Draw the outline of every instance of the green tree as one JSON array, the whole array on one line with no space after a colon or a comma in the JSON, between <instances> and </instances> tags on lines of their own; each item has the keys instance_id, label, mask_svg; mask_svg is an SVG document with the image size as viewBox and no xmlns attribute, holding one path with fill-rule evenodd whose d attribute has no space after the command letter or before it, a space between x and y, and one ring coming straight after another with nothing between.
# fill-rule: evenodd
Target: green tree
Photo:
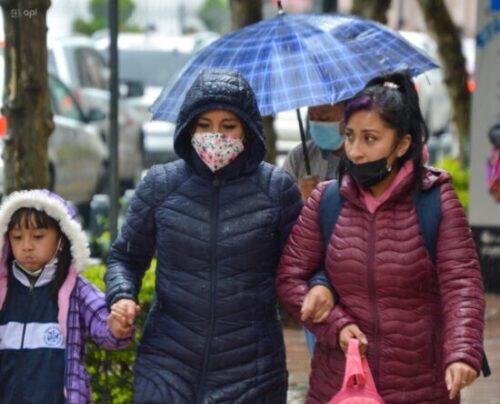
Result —
<instances>
[{"instance_id":1,"label":"green tree","mask_svg":"<svg viewBox=\"0 0 500 404\"><path fill-rule=\"evenodd\" d=\"M48 141L54 127L49 101L46 35L47 30L46 13L51 4L50 0L0 0L4 18L5 42L5 82L3 98L3 112L8 122L8 133L5 140L4 161L4 194L23 189L44 188L48 187Z\"/></svg>"},{"instance_id":2,"label":"green tree","mask_svg":"<svg viewBox=\"0 0 500 404\"><path fill-rule=\"evenodd\" d=\"M108 0L90 0L90 9L92 17L92 20L88 21L78 18L73 22L73 31L76 32L91 35L97 31L108 27L109 15L109 4ZM135 5L133 0L118 0L119 14L119 27L120 31L139 31L139 27L127 24L135 9Z\"/></svg>"},{"instance_id":3,"label":"green tree","mask_svg":"<svg viewBox=\"0 0 500 404\"><path fill-rule=\"evenodd\" d=\"M229 4L228 0L206 0L199 12L199 17L206 25L209 30L220 33L225 33L230 29L229 20L230 22L228 4Z\"/></svg>"}]
</instances>

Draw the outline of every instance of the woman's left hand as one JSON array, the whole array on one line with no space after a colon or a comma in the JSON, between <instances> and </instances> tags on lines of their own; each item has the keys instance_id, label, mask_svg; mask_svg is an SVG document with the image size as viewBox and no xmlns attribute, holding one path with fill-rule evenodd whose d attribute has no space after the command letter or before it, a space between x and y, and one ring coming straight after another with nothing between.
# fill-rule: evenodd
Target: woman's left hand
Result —
<instances>
[{"instance_id":1,"label":"woman's left hand","mask_svg":"<svg viewBox=\"0 0 500 404\"><path fill-rule=\"evenodd\" d=\"M311 319L313 323L319 323L323 321L327 318L334 306L334 299L330 290L326 287L322 285L316 285L309 290L304 299L301 309L301 321L304 322L308 319Z\"/></svg>"},{"instance_id":2,"label":"woman's left hand","mask_svg":"<svg viewBox=\"0 0 500 404\"><path fill-rule=\"evenodd\" d=\"M446 369L445 374L445 380L447 387L450 392L449 396L450 400L454 399L462 388L466 387L473 383L477 376L477 372L471 366L464 362L452 362Z\"/></svg>"}]
</instances>

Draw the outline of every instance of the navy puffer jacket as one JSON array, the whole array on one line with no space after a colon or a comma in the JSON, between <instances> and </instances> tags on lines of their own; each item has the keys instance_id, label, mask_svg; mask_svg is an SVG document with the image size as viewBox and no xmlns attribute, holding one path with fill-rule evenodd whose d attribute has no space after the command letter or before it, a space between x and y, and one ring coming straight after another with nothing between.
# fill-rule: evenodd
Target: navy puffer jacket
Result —
<instances>
[{"instance_id":1,"label":"navy puffer jacket","mask_svg":"<svg viewBox=\"0 0 500 404\"><path fill-rule=\"evenodd\" d=\"M135 402L188 403L286 403L287 377L283 336L276 309L275 275L282 249L301 208L300 194L290 176L275 166L262 162L265 151L261 119L253 93L247 83L237 72L211 70L202 74L190 89L179 116L174 146L181 160L151 168L133 197L121 234L113 245L105 278L109 305L122 298L136 299L144 273L153 255L157 253L156 284L156 300L150 312L138 352L135 370ZM229 165L213 174L198 157L190 143L193 121L200 113L215 108L231 110L243 120L247 142L244 152Z\"/></svg>"}]
</instances>

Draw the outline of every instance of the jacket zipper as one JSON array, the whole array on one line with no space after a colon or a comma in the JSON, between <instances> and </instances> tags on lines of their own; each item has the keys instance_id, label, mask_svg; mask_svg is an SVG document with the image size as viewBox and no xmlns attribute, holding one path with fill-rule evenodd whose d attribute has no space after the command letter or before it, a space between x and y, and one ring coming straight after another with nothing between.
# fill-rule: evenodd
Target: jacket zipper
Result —
<instances>
[{"instance_id":1,"label":"jacket zipper","mask_svg":"<svg viewBox=\"0 0 500 404\"><path fill-rule=\"evenodd\" d=\"M370 304L370 308L371 316L374 320L374 348L373 352L374 364L373 374L376 384L378 384L379 372L380 335L379 334L379 315L377 303L377 299L375 285L374 261L375 253L375 242L376 234L375 236L376 227L375 214L372 214L370 221L369 253L368 256L368 281Z\"/></svg>"},{"instance_id":2,"label":"jacket zipper","mask_svg":"<svg viewBox=\"0 0 500 404\"><path fill-rule=\"evenodd\" d=\"M29 308L28 315L32 314L31 313L32 299L33 293L36 283L38 280L38 279L32 284L30 284L29 289ZM24 321L23 324L23 329L22 333L21 344L20 349L22 350L24 347L25 336L27 325L27 321Z\"/></svg>"},{"instance_id":3,"label":"jacket zipper","mask_svg":"<svg viewBox=\"0 0 500 404\"><path fill-rule=\"evenodd\" d=\"M28 307L29 309L27 313L28 313L28 317L24 319L23 324L22 336L21 339L20 350L24 349L24 347L25 337L28 319L31 315L32 306L33 298L33 294L36 283L38 279L32 284L30 282L29 291L29 300ZM22 393L17 390L15 395L13 396L18 397L22 397ZM17 367L22 369L22 366Z\"/></svg>"},{"instance_id":4,"label":"jacket zipper","mask_svg":"<svg viewBox=\"0 0 500 404\"><path fill-rule=\"evenodd\" d=\"M217 231L217 226L219 213L218 204L220 185L220 181L216 177L213 181L211 210L210 217L210 255L209 280L210 284L209 305L209 320L207 336L204 351L203 367L199 383L196 402L201 404L203 401L204 390L206 381L213 334L215 325L215 309L216 279L216 273Z\"/></svg>"}]
</instances>

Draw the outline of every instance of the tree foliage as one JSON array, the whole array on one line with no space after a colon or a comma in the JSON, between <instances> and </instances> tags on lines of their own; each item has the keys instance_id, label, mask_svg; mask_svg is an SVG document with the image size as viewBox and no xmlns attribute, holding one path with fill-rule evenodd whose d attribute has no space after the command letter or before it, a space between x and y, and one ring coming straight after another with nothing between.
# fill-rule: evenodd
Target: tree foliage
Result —
<instances>
[{"instance_id":1,"label":"tree foliage","mask_svg":"<svg viewBox=\"0 0 500 404\"><path fill-rule=\"evenodd\" d=\"M154 269L157 261L153 260L150 269L146 272L138 298L141 306L141 311L135 322L136 331L135 337L129 346L122 350L108 351L98 347L92 341L87 341L86 348L86 366L90 374L94 403L105 403L124 404L133 402L133 366L136 358L137 346L141 337L144 324L146 317L154 298L155 274ZM104 292L105 287L103 279L106 269L106 265L95 265L88 268L83 274L86 278Z\"/></svg>"},{"instance_id":2,"label":"tree foliage","mask_svg":"<svg viewBox=\"0 0 500 404\"><path fill-rule=\"evenodd\" d=\"M91 35L96 31L104 29L108 27L109 13L109 0L91 0L90 5L90 11L93 18L89 21L79 18L76 19L73 24L73 28L74 32L82 33L87 35ZM135 9L135 5L133 0L118 0L119 16L119 31L139 31L139 27L133 25L127 24Z\"/></svg>"},{"instance_id":3,"label":"tree foliage","mask_svg":"<svg viewBox=\"0 0 500 404\"><path fill-rule=\"evenodd\" d=\"M205 0L205 1L199 12L199 17L206 25L209 30L220 33L225 33L230 29L229 20L228 0Z\"/></svg>"}]
</instances>

